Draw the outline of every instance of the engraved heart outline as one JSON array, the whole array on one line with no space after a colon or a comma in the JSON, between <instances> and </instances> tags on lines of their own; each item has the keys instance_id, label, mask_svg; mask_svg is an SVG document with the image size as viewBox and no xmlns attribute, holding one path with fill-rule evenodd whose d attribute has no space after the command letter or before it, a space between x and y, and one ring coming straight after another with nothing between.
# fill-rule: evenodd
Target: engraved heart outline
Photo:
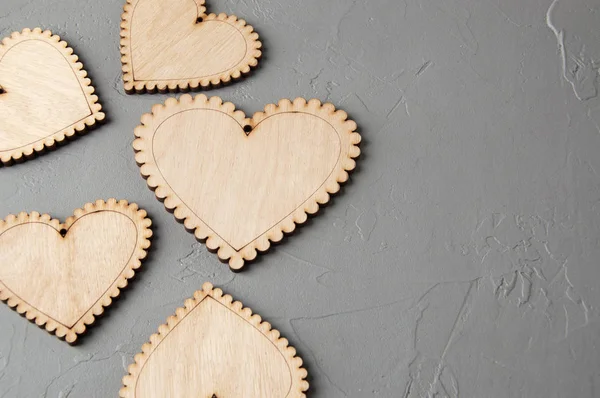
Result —
<instances>
[{"instance_id":1,"label":"engraved heart outline","mask_svg":"<svg viewBox=\"0 0 600 398\"><path fill-rule=\"evenodd\" d=\"M72 70L80 86L91 113L83 119L75 121L71 124L45 137L25 145L0 152L0 164L9 165L32 157L37 153L42 153L47 149L52 149L58 144L64 143L66 138L73 137L76 132L80 134L85 133L86 129L105 119L105 114L101 112L102 108L97 96L93 94L95 90L81 62L78 62L78 57L65 41L61 41L60 36L54 35L48 30L42 31L41 28L25 29L21 32L13 32L10 37L4 38L0 46L0 64L5 55L21 43L31 40L39 40L52 46L63 56ZM11 93L0 87L0 101L2 101L2 96ZM36 93L35 86L32 83L31 92Z\"/></svg>"},{"instance_id":2,"label":"engraved heart outline","mask_svg":"<svg viewBox=\"0 0 600 398\"><path fill-rule=\"evenodd\" d=\"M122 398L135 398L137 384L146 364L160 345L179 324L206 299L213 299L246 321L273 344L284 358L291 375L291 384L286 398L306 398L304 392L308 390L310 384L305 380L308 374L302 366L304 361L296 353L296 349L289 345L289 341L281 335L277 329L272 328L271 324L262 320L261 316L253 313L251 309L243 306L242 302L233 300L232 295L224 294L221 289L213 287L211 283L207 282L203 284L202 289L195 292L192 297L186 300L183 307L177 308L174 315L168 317L166 323L159 326L158 333L152 334L148 342L142 345L141 352L134 356L134 362L128 366L128 374L122 378L123 385L118 396Z\"/></svg>"},{"instance_id":3,"label":"engraved heart outline","mask_svg":"<svg viewBox=\"0 0 600 398\"><path fill-rule=\"evenodd\" d=\"M141 123L134 131L136 138L133 143L136 161L140 167L141 174L147 180L147 184L168 211L173 212L176 219L182 222L187 230L194 231L195 238L205 243L209 250L216 251L219 258L223 261L228 261L231 269L237 271L244 267L245 261L254 260L259 252L267 252L272 242L280 242L286 234L293 232L297 224L305 223L309 215L317 214L320 205L326 204L330 199L330 194L336 194L340 189L340 183L346 182L349 176L348 172L354 169L356 164L354 159L360 155L359 143L362 137L356 132L357 124L348 118L347 112L336 110L333 104L322 104L317 98L307 102L304 98L296 98L293 102L287 99L280 100L277 105L271 103L265 107L263 112L256 112L250 120L241 110L235 110L235 105L229 102L224 103L220 97L208 97L201 93L195 97L185 94L178 99L170 98L163 104L154 105L151 113L142 116ZM285 217L238 250L231 245L197 215L193 211L174 191L158 167L153 150L153 136L162 123L176 113L192 109L206 109L218 111L234 119L244 134L244 127L248 126L252 129L265 120L277 114L292 113L302 113L311 115L326 121L334 128L339 137L341 150L337 162L327 178L312 195ZM251 139L252 131L245 133Z\"/></svg>"},{"instance_id":4,"label":"engraved heart outline","mask_svg":"<svg viewBox=\"0 0 600 398\"><path fill-rule=\"evenodd\" d=\"M21 298L0 280L0 301L6 302L8 306L40 327L44 327L50 333L64 339L69 343L74 343L80 334L85 333L86 327L93 324L96 316L101 315L106 307L110 306L113 298L118 297L121 289L125 288L128 284L128 280L134 277L136 269L141 266L141 262L146 256L152 234L150 227L152 223L145 210L139 209L137 204L128 202L124 200L109 199L108 201L98 200L93 203L88 203L78 209L63 223L47 214L41 215L37 212L27 213L23 212L16 215L9 215L4 220L0 220L0 238L4 232L13 228L32 223L44 224L53 229L64 237L68 236L69 230L77 221L88 215L101 212L116 212L125 216L133 222L137 232L135 249L119 273L105 291L79 319L76 323L70 326L65 325L34 307Z\"/></svg>"},{"instance_id":5,"label":"engraved heart outline","mask_svg":"<svg viewBox=\"0 0 600 398\"><path fill-rule=\"evenodd\" d=\"M125 92L129 94L136 93L153 92L157 91L161 93L201 89L205 89L227 83L238 79L247 74L257 65L262 53L259 49L263 46L252 26L247 24L245 20L241 19L234 15L221 14L206 14L205 0L187 0L196 3L197 11L196 26L209 21L226 23L236 28L246 41L246 54L236 66L212 75L199 77L175 79L155 80L136 80L132 54L132 25L137 5L144 0L126 0L122 16L120 37L121 56L124 86Z\"/></svg>"}]
</instances>

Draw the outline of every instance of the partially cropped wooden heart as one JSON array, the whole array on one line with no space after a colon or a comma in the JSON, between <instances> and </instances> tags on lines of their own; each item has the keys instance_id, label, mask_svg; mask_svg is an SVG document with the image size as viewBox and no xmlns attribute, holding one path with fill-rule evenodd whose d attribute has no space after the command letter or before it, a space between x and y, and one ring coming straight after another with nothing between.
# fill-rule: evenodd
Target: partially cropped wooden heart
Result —
<instances>
[{"instance_id":1,"label":"partially cropped wooden heart","mask_svg":"<svg viewBox=\"0 0 600 398\"><path fill-rule=\"evenodd\" d=\"M83 132L86 128L104 119L98 99L83 67L66 43L50 32L37 28L32 31L26 28L22 33L15 32L8 38L3 39L0 48L0 160L4 165L31 157L36 153L52 147L79 132Z\"/></svg>"},{"instance_id":2,"label":"partially cropped wooden heart","mask_svg":"<svg viewBox=\"0 0 600 398\"><path fill-rule=\"evenodd\" d=\"M356 124L347 118L347 114L317 100L281 100L278 105L267 105L264 112L259 112L249 119L231 103L224 103L217 97L183 95L179 101L173 98L166 101L165 105L156 105L150 114L142 116L142 125L135 130L136 139L133 144L142 174L156 194L188 230L195 230L195 236L200 240L205 240L209 249L218 250L218 255L223 261L228 259L231 269L241 269L246 260L254 259L258 251L266 251L271 242L281 241L284 232L292 232L297 224L305 222L308 214L317 213L319 205L329 201L329 195L338 191L341 183L348 179L348 171L354 169L359 150L360 135L355 132Z\"/></svg>"},{"instance_id":3,"label":"partially cropped wooden heart","mask_svg":"<svg viewBox=\"0 0 600 398\"><path fill-rule=\"evenodd\" d=\"M266 398L303 398L309 386L305 379L308 373L302 367L302 359L296 356L296 350L274 329L240 302L233 302L232 297L213 287L210 283L205 283L202 290L195 293L193 298L185 301L184 307L177 309L175 314L167 319L167 323L160 326L157 333L150 336L150 342L143 345L141 353L135 355L135 362L129 366L129 374L123 378L124 386L119 393L121 398L160 398L167 397L190 398Z\"/></svg>"},{"instance_id":4,"label":"partially cropped wooden heart","mask_svg":"<svg viewBox=\"0 0 600 398\"><path fill-rule=\"evenodd\" d=\"M121 48L125 89L127 93L150 91L171 91L193 89L226 83L247 73L256 65L261 55L261 43L250 25L234 16L205 14L204 0L127 0L122 17L121 30Z\"/></svg>"},{"instance_id":5,"label":"partially cropped wooden heart","mask_svg":"<svg viewBox=\"0 0 600 398\"><path fill-rule=\"evenodd\" d=\"M68 218L64 224L46 214L42 215L38 213L10 215L4 221L0 220L0 299L30 320L72 343L104 310L128 283L141 263L150 244L149 239L152 234L150 229L151 221L137 205L111 199L88 204L74 212L74 216Z\"/></svg>"}]
</instances>

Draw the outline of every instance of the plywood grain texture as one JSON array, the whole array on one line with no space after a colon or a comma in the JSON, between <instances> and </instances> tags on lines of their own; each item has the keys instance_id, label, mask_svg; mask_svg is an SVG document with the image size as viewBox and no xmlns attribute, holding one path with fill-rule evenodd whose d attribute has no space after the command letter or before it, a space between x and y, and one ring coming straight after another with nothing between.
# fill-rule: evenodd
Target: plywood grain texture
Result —
<instances>
[{"instance_id":1,"label":"plywood grain texture","mask_svg":"<svg viewBox=\"0 0 600 398\"><path fill-rule=\"evenodd\" d=\"M42 215L36 212L7 216L0 224L0 299L31 321L71 343L108 307L140 266L150 245L151 223L144 210L139 210L137 205L111 199L106 202L100 200L87 204L62 223L46 214Z\"/></svg>"},{"instance_id":2,"label":"plywood grain texture","mask_svg":"<svg viewBox=\"0 0 600 398\"><path fill-rule=\"evenodd\" d=\"M71 48L56 35L47 30L43 31L39 28L12 33L10 37L3 38L0 48L0 164L9 165L32 157L48 148L52 148L78 133L82 133L105 117L86 72Z\"/></svg>"},{"instance_id":3,"label":"plywood grain texture","mask_svg":"<svg viewBox=\"0 0 600 398\"><path fill-rule=\"evenodd\" d=\"M90 198L130 198L147 210L153 221L152 248L132 286L74 348L23 320L5 305L0 305L0 397L99 398L118 396L126 369L140 348L177 307L207 280L266 317L297 350L309 375L308 398L494 398L498 397L597 398L600 387L600 288L600 244L600 103L597 67L600 54L598 0L508 0L382 1L264 0L206 1L210 11L238 15L256 28L264 45L264 56L249 77L209 92L233 103L249 117L282 97L319 98L345 111L359 125L361 154L356 167L338 195L284 241L235 274L167 212L142 179L132 151L133 130L154 104L164 102L171 94L129 95L124 92L119 47L119 24L125 0L0 0L0 38L26 26L45 26L68 40L85 64L109 119L99 130L34 160L0 170L0 215L36 210L64 220Z\"/></svg>"},{"instance_id":4,"label":"plywood grain texture","mask_svg":"<svg viewBox=\"0 0 600 398\"><path fill-rule=\"evenodd\" d=\"M167 323L160 326L157 334L152 335L149 342L142 346L142 352L135 356L135 363L129 366L129 374L123 378L124 387L119 391L122 398L196 397L303 398L309 386L306 380L307 372L302 367L302 359L296 356L296 351L280 333L239 301L234 301L230 295L224 295L221 289L214 289L211 283L205 283L200 291L194 292L194 297L185 301L185 306L177 309L175 315L168 318Z\"/></svg>"},{"instance_id":5,"label":"plywood grain texture","mask_svg":"<svg viewBox=\"0 0 600 398\"><path fill-rule=\"evenodd\" d=\"M205 88L227 83L249 73L251 68L256 66L261 55L261 43L255 30L243 20L234 15L218 14L205 14L204 0L127 0L122 17L121 30L121 48L125 89L128 93L150 91L172 91Z\"/></svg>"},{"instance_id":6,"label":"plywood grain texture","mask_svg":"<svg viewBox=\"0 0 600 398\"><path fill-rule=\"evenodd\" d=\"M330 199L330 195L339 191L340 185L348 180L348 172L355 168L355 158L359 156L360 135L356 132L356 122L347 119L347 114L317 100L282 100L277 104L266 105L264 112L259 112L249 119L230 102L225 103L218 97L183 95L179 100L172 98L152 108L152 113L142 116L142 125L135 130L136 139L133 144L141 172L156 195L199 240L206 241L207 247L216 251L220 259L228 260L231 269L240 270L246 261L255 259L258 251L266 251L272 242L279 242L285 233L290 233Z\"/></svg>"}]
</instances>

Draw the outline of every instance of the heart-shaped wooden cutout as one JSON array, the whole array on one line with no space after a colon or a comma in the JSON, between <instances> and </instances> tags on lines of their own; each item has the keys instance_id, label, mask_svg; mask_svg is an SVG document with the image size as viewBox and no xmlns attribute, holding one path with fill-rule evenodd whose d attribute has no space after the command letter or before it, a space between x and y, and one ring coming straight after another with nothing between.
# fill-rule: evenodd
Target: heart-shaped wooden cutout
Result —
<instances>
[{"instance_id":1,"label":"heart-shaped wooden cutout","mask_svg":"<svg viewBox=\"0 0 600 398\"><path fill-rule=\"evenodd\" d=\"M184 307L178 309L150 338L150 342L143 345L141 353L135 355L135 362L128 367L129 374L124 377L120 397L125 398L175 397L184 398L210 397L227 398L241 397L248 398L302 398L309 385L305 379L308 373L302 367L302 359L296 356L296 350L268 323L238 301L234 302L230 295L223 295L222 289L214 289L210 283L204 283L203 290L195 292L194 297L185 301Z\"/></svg>"},{"instance_id":2,"label":"heart-shaped wooden cutout","mask_svg":"<svg viewBox=\"0 0 600 398\"><path fill-rule=\"evenodd\" d=\"M0 220L0 299L30 320L72 343L104 310L128 283L141 263L150 244L149 239L152 234L150 227L151 221L137 205L111 199L106 202L100 200L78 209L63 224L47 215L34 212L8 216L4 221Z\"/></svg>"},{"instance_id":3,"label":"heart-shaped wooden cutout","mask_svg":"<svg viewBox=\"0 0 600 398\"><path fill-rule=\"evenodd\" d=\"M202 88L228 82L250 72L251 67L255 67L261 55L261 43L250 25L234 16L205 14L204 0L127 0L122 17L121 30L121 48L125 89L127 93L150 91L172 91Z\"/></svg>"},{"instance_id":4,"label":"heart-shaped wooden cutout","mask_svg":"<svg viewBox=\"0 0 600 398\"><path fill-rule=\"evenodd\" d=\"M3 39L0 49L0 163L8 165L25 159L65 141L65 137L70 137L104 119L98 99L83 67L66 43L50 32L37 28L32 31L26 28L22 33L15 32L9 37Z\"/></svg>"},{"instance_id":5,"label":"heart-shaped wooden cutout","mask_svg":"<svg viewBox=\"0 0 600 398\"><path fill-rule=\"evenodd\" d=\"M355 132L356 123L347 119L347 114L317 100L281 100L278 105L267 105L264 112L259 112L249 119L231 103L224 103L217 97L182 95L179 101L174 98L168 99L165 104L153 106L152 113L142 116L142 125L136 128L133 146L137 152L136 159L149 186L179 220L212 250L218 250L218 256L223 260L229 259L230 268L237 270L243 267L244 261L254 259L258 251L267 251L271 242L281 241L284 232L292 232L297 224L305 222L308 214L317 213L319 205L329 201L329 194L339 192L340 184L348 179L348 171L355 168L354 158L361 154L358 147L361 137Z\"/></svg>"}]
</instances>

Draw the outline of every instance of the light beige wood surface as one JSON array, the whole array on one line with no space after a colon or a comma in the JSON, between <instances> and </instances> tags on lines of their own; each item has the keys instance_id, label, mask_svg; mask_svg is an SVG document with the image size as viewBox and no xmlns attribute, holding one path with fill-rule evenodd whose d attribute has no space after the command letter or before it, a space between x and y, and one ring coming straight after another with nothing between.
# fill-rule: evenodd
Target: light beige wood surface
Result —
<instances>
[{"instance_id":1,"label":"light beige wood surface","mask_svg":"<svg viewBox=\"0 0 600 398\"><path fill-rule=\"evenodd\" d=\"M307 372L302 367L302 359L296 356L296 350L274 329L240 302L233 302L232 297L213 287L210 283L205 283L202 290L195 293L193 298L185 301L184 307L178 309L150 338L150 342L142 345L142 352L135 356L135 362L129 366L129 374L123 378L124 386L119 393L122 398L160 398L167 397L190 398L266 398L302 398L309 386L306 380Z\"/></svg>"},{"instance_id":2,"label":"light beige wood surface","mask_svg":"<svg viewBox=\"0 0 600 398\"><path fill-rule=\"evenodd\" d=\"M66 43L50 32L37 28L32 31L28 29L14 33L9 37L3 39L0 48L0 124L0 159L2 164L9 164L31 157L36 153L65 141L65 137L69 137L104 119L98 99L83 67Z\"/></svg>"},{"instance_id":3,"label":"light beige wood surface","mask_svg":"<svg viewBox=\"0 0 600 398\"><path fill-rule=\"evenodd\" d=\"M161 92L202 88L228 82L250 72L251 67L256 66L261 54L261 43L250 25L233 15L219 14L205 14L204 0L127 0L122 17L121 30L121 46L125 91L131 93L157 90Z\"/></svg>"},{"instance_id":4,"label":"light beige wood surface","mask_svg":"<svg viewBox=\"0 0 600 398\"><path fill-rule=\"evenodd\" d=\"M359 150L360 135L355 132L356 123L347 119L347 114L317 100L281 100L278 105L267 105L264 112L259 112L249 119L231 103L224 103L217 97L183 95L179 101L171 97L164 105L153 106L152 113L142 116L142 125L136 128L134 146L137 161L150 187L179 220L184 220L185 228L195 231L195 236L203 241L234 269L242 268L245 261L254 259L259 251L268 250L271 241L281 241L284 232L292 232L297 224L305 222L308 214L317 213L319 205L329 201L329 194L338 192L340 183L348 179L348 171L354 169Z\"/></svg>"},{"instance_id":5,"label":"light beige wood surface","mask_svg":"<svg viewBox=\"0 0 600 398\"><path fill-rule=\"evenodd\" d=\"M0 299L30 320L72 343L104 310L127 284L141 264L150 244L149 239L152 234L150 229L151 221L137 205L111 199L87 204L81 209L77 209L63 224L47 215L34 212L8 216L4 221L0 220Z\"/></svg>"}]
</instances>

